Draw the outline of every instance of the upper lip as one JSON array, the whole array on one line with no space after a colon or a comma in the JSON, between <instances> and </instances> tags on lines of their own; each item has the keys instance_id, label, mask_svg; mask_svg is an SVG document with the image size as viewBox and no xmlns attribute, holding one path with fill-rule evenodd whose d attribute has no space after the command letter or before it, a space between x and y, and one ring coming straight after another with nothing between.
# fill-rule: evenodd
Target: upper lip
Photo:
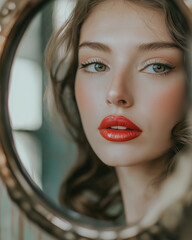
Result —
<instances>
[{"instance_id":1,"label":"upper lip","mask_svg":"<svg viewBox=\"0 0 192 240\"><path fill-rule=\"evenodd\" d=\"M104 129L109 128L115 126L123 126L131 130L136 131L142 132L142 130L130 120L123 116L117 116L112 115L105 117L101 122L99 128L100 129Z\"/></svg>"}]
</instances>

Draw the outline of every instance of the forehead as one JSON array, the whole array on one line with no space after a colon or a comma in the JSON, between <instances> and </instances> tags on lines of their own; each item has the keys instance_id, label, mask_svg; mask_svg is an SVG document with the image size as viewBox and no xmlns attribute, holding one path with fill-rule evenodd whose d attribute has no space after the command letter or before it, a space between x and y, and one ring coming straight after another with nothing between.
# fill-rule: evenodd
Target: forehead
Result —
<instances>
[{"instance_id":1,"label":"forehead","mask_svg":"<svg viewBox=\"0 0 192 240\"><path fill-rule=\"evenodd\" d=\"M136 40L142 40L142 42L155 41L166 41L171 40L170 34L166 25L165 20L165 16L164 11L160 9L147 6L147 4L135 3L131 1L120 0L116 1L112 0L107 0L95 7L89 16L84 23L81 30L80 41L95 40L102 40L107 41L108 38L112 39L115 35L115 37L120 36L119 37L122 42L127 40L128 37L130 42L132 37L134 42Z\"/></svg>"}]
</instances>

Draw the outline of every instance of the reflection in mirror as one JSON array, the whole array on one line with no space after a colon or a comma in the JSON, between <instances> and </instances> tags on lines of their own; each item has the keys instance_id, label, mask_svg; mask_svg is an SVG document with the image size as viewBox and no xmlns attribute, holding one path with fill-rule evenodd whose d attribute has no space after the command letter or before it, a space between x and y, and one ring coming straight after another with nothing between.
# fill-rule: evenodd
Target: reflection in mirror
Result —
<instances>
[{"instance_id":1,"label":"reflection in mirror","mask_svg":"<svg viewBox=\"0 0 192 240\"><path fill-rule=\"evenodd\" d=\"M159 200L172 179L178 180L172 176L181 176L175 170L177 166L176 157L192 142L186 119L188 112L188 99L186 87L189 83L189 78L186 69L187 64L188 38L190 31L189 23L177 8L173 1L149 1L92 1L77 1L73 14L66 24L62 25L63 21L64 9L68 10L73 8L75 1L59 1L46 7L36 18L31 25L21 43L15 58L12 74L9 102L9 107L16 147L22 162L31 177L47 196L59 204L88 217L120 223L126 223L131 226L146 218L155 206L159 206ZM46 60L53 88L49 86L47 73L43 66L44 60L43 56L44 50L46 55ZM54 34L46 50L46 44L53 30ZM25 49L26 41L32 41L29 48ZM54 98L55 105L51 105ZM166 199L170 197L166 192Z\"/></svg>"}]
</instances>

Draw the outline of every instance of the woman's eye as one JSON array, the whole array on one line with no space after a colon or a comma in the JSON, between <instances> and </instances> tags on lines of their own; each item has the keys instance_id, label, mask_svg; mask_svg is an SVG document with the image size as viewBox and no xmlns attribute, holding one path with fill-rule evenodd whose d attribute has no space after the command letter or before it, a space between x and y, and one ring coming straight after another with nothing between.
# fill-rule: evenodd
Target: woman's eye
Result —
<instances>
[{"instance_id":1,"label":"woman's eye","mask_svg":"<svg viewBox=\"0 0 192 240\"><path fill-rule=\"evenodd\" d=\"M82 63L81 68L85 68L87 70L85 71L92 72L102 72L106 71L107 67L105 64L99 63L89 63L87 64L83 64Z\"/></svg>"},{"instance_id":2,"label":"woman's eye","mask_svg":"<svg viewBox=\"0 0 192 240\"><path fill-rule=\"evenodd\" d=\"M152 64L148 66L145 68L145 72L150 73L155 73L159 74L163 73L167 73L175 67L171 66L170 66L166 64L162 64L158 63L159 64Z\"/></svg>"}]
</instances>

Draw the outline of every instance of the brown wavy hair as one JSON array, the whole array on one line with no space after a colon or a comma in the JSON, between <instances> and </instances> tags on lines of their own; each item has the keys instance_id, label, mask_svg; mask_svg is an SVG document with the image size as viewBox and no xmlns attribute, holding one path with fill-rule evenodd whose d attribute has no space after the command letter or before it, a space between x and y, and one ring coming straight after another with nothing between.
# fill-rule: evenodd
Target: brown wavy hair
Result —
<instances>
[{"instance_id":1,"label":"brown wavy hair","mask_svg":"<svg viewBox=\"0 0 192 240\"><path fill-rule=\"evenodd\" d=\"M117 177L114 168L104 165L93 151L85 136L76 102L74 91L74 86L78 62L78 47L81 28L84 22L89 16L96 6L108 0L79 0L68 19L56 34L54 34L50 40L46 50L46 64L48 68L52 85L52 90L56 107L65 125L78 147L78 152L75 164L70 172L61 185L59 196L59 200L62 205L78 212L86 216L98 219L107 220L116 220L123 212L122 200ZM137 4L142 4L147 7L152 8L159 9L164 12L167 26L171 37L176 44L182 49L185 55L187 48L187 40L190 30L189 24L186 18L180 11L173 1L169 0L123 0L133 2ZM165 176L173 164L171 160L180 149L189 142L189 136L186 124L183 122L176 125L172 132L172 136L174 140L174 145L169 154L169 160L166 164L164 174Z\"/></svg>"}]
</instances>

